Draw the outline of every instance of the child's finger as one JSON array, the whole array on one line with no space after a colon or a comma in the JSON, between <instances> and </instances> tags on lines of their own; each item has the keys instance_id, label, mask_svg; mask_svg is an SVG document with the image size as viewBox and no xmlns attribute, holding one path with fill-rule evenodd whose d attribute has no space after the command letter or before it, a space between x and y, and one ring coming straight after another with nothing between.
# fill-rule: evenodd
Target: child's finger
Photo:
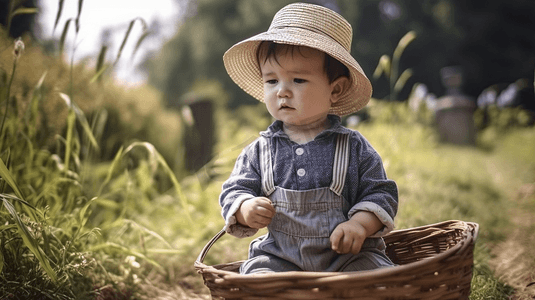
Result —
<instances>
[{"instance_id":1,"label":"child's finger","mask_svg":"<svg viewBox=\"0 0 535 300\"><path fill-rule=\"evenodd\" d=\"M342 254L349 253L351 249L353 244L353 240L350 235L344 234L344 236L341 240L339 244L339 248L338 253Z\"/></svg>"},{"instance_id":2,"label":"child's finger","mask_svg":"<svg viewBox=\"0 0 535 300\"><path fill-rule=\"evenodd\" d=\"M261 200L270 204L272 203L270 199L265 197L257 197L258 200Z\"/></svg>"},{"instance_id":3,"label":"child's finger","mask_svg":"<svg viewBox=\"0 0 535 300\"><path fill-rule=\"evenodd\" d=\"M260 197L262 198L258 198L266 203L264 204L268 204L270 207L274 208L274 207L270 199L265 197Z\"/></svg>"},{"instance_id":4,"label":"child's finger","mask_svg":"<svg viewBox=\"0 0 535 300\"><path fill-rule=\"evenodd\" d=\"M343 239L344 235L343 231L335 229L331 235L330 239L332 251L333 250L338 252L340 247L340 241Z\"/></svg>"},{"instance_id":5,"label":"child's finger","mask_svg":"<svg viewBox=\"0 0 535 300\"><path fill-rule=\"evenodd\" d=\"M264 207L258 207L256 214L263 217L271 219L273 216L274 214L275 213L270 210Z\"/></svg>"},{"instance_id":6,"label":"child's finger","mask_svg":"<svg viewBox=\"0 0 535 300\"><path fill-rule=\"evenodd\" d=\"M257 214L254 219L256 221L263 224L267 224L271 223L271 216L266 216L259 214Z\"/></svg>"},{"instance_id":7,"label":"child's finger","mask_svg":"<svg viewBox=\"0 0 535 300\"><path fill-rule=\"evenodd\" d=\"M269 211L270 212L270 216L273 216L276 212L276 211L271 201L267 198L260 198L261 201L258 202L259 206Z\"/></svg>"},{"instance_id":8,"label":"child's finger","mask_svg":"<svg viewBox=\"0 0 535 300\"><path fill-rule=\"evenodd\" d=\"M262 228L268 226L271 222L272 218L271 217L267 217L260 215L256 215L253 219L253 223L259 224L258 225L259 227L257 228Z\"/></svg>"},{"instance_id":9,"label":"child's finger","mask_svg":"<svg viewBox=\"0 0 535 300\"><path fill-rule=\"evenodd\" d=\"M359 241L355 240L353 240L353 242L351 246L351 248L349 252L356 255L357 254L360 252L362 245Z\"/></svg>"}]
</instances>

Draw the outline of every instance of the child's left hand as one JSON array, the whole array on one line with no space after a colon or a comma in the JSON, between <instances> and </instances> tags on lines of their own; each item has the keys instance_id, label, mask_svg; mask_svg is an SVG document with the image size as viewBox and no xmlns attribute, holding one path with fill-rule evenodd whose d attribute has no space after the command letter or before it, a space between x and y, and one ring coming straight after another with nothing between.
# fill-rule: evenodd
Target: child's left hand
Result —
<instances>
[{"instance_id":1,"label":"child's left hand","mask_svg":"<svg viewBox=\"0 0 535 300\"><path fill-rule=\"evenodd\" d=\"M367 232L365 227L355 220L351 219L347 221L339 224L335 229L331 235L330 239L332 250L336 251L339 254L344 254L348 253L357 254L360 252L362 245L367 237Z\"/></svg>"},{"instance_id":2,"label":"child's left hand","mask_svg":"<svg viewBox=\"0 0 535 300\"><path fill-rule=\"evenodd\" d=\"M351 219L338 225L333 232L330 237L331 246L333 250L340 254L345 254L350 252L353 254L358 254L366 238L380 230L383 226L382 222L373 213L366 211L359 211L351 217Z\"/></svg>"}]
</instances>

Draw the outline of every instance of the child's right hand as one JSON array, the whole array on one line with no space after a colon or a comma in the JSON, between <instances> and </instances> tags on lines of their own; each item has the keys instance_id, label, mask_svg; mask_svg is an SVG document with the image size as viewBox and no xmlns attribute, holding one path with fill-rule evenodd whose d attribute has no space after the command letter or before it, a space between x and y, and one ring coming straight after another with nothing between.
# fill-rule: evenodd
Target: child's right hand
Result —
<instances>
[{"instance_id":1,"label":"child's right hand","mask_svg":"<svg viewBox=\"0 0 535 300\"><path fill-rule=\"evenodd\" d=\"M238 222L249 227L257 229L263 228L267 226L271 223L272 218L276 212L274 207L269 199L264 197L256 197L251 199L244 201L238 210L235 215Z\"/></svg>"}]
</instances>

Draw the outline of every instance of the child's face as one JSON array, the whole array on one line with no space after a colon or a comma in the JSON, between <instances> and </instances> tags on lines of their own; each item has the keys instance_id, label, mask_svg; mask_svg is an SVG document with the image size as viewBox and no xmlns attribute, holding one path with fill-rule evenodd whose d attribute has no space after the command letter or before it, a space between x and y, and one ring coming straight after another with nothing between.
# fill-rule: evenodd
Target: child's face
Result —
<instances>
[{"instance_id":1,"label":"child's face","mask_svg":"<svg viewBox=\"0 0 535 300\"><path fill-rule=\"evenodd\" d=\"M287 125L296 125L303 126L316 124L326 119L332 103L336 102L336 97L333 97L333 88L336 82L330 83L324 68L324 53L308 47L302 47L293 51L280 52L277 56L277 61L272 57L260 66L264 85L264 98L268 111L275 119L283 121Z\"/></svg>"}]
</instances>

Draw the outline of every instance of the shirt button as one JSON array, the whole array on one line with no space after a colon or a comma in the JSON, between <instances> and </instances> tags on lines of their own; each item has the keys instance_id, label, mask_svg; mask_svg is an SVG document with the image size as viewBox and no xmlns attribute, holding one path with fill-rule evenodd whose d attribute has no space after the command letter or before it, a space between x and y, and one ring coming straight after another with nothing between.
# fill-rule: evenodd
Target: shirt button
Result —
<instances>
[{"instance_id":1,"label":"shirt button","mask_svg":"<svg viewBox=\"0 0 535 300\"><path fill-rule=\"evenodd\" d=\"M297 171L297 175L301 177L305 175L306 173L306 171L305 170L301 168L302 169L298 169Z\"/></svg>"},{"instance_id":2,"label":"shirt button","mask_svg":"<svg viewBox=\"0 0 535 300\"><path fill-rule=\"evenodd\" d=\"M305 151L301 148L297 148L295 152L297 155L302 155L304 152Z\"/></svg>"}]
</instances>

